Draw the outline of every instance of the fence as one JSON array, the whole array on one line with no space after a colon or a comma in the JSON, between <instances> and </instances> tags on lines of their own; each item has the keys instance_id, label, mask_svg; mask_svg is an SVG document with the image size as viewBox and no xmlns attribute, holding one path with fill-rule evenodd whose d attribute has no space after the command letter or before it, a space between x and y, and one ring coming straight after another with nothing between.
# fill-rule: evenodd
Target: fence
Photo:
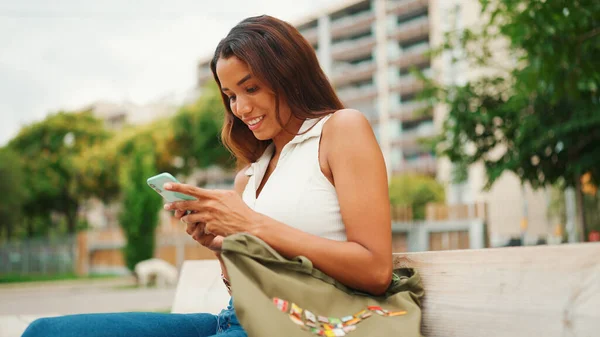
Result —
<instances>
[{"instance_id":1,"label":"fence","mask_svg":"<svg viewBox=\"0 0 600 337\"><path fill-rule=\"evenodd\" d=\"M66 274L74 272L75 262L77 258L76 253L76 241L74 236L69 236L53 239L30 239L0 244L0 274Z\"/></svg>"},{"instance_id":2,"label":"fence","mask_svg":"<svg viewBox=\"0 0 600 337\"><path fill-rule=\"evenodd\" d=\"M449 205L434 203L426 204L425 220L413 220L411 208L406 206L392 207L392 231L393 235L392 242L392 248L394 252L411 252L462 249L477 249L489 247L489 241L486 223L487 209L486 204L482 203L471 204Z\"/></svg>"},{"instance_id":3,"label":"fence","mask_svg":"<svg viewBox=\"0 0 600 337\"><path fill-rule=\"evenodd\" d=\"M76 274L83 275L98 273L125 274L129 272L125 265L122 249L127 242L121 228L109 228L100 230L95 230L79 233L77 237L78 259L76 263ZM162 259L178 267L187 259L214 259L215 255L209 250L200 245L184 232L181 223L170 217L167 222L156 229L156 243L154 257Z\"/></svg>"}]
</instances>

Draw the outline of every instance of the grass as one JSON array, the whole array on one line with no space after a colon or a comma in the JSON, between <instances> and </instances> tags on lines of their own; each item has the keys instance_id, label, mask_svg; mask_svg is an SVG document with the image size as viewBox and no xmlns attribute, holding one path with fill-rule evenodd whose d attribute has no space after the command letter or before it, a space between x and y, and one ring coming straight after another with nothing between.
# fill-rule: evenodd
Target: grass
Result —
<instances>
[{"instance_id":1,"label":"grass","mask_svg":"<svg viewBox=\"0 0 600 337\"><path fill-rule=\"evenodd\" d=\"M82 277L76 275L72 273L44 275L45 274L32 274L24 275L13 273L6 274L0 274L0 284L14 283L29 282L52 281L75 280L83 280L98 279L118 277L118 276L110 274L94 274L87 276Z\"/></svg>"}]
</instances>

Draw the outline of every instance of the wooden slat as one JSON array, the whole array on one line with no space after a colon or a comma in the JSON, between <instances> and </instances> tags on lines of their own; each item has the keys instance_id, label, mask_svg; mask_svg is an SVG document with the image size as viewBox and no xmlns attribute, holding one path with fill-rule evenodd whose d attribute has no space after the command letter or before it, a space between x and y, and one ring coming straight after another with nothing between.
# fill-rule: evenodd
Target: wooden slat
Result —
<instances>
[{"instance_id":1,"label":"wooden slat","mask_svg":"<svg viewBox=\"0 0 600 337\"><path fill-rule=\"evenodd\" d=\"M394 254L394 266L408 266L416 268L422 276L426 293L423 306L423 335L430 337L460 337L483 336L487 337L578 336L600 336L600 244L595 243L552 246L518 247L472 250Z\"/></svg>"}]
</instances>

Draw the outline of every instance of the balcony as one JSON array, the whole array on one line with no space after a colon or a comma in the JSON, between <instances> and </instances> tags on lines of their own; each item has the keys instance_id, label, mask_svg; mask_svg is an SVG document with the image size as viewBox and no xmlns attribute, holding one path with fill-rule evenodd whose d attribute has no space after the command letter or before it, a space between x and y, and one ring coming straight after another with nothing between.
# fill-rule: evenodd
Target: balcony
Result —
<instances>
[{"instance_id":1,"label":"balcony","mask_svg":"<svg viewBox=\"0 0 600 337\"><path fill-rule=\"evenodd\" d=\"M386 10L388 14L397 15L398 17L402 17L417 13L427 12L429 4L429 0L407 0L403 1L393 1L389 3Z\"/></svg>"},{"instance_id":2,"label":"balcony","mask_svg":"<svg viewBox=\"0 0 600 337\"><path fill-rule=\"evenodd\" d=\"M365 87L341 89L337 91L339 97L345 105L350 107L355 106L359 103L364 102L368 100L372 100L377 97L377 91L375 85L363 86Z\"/></svg>"},{"instance_id":3,"label":"balcony","mask_svg":"<svg viewBox=\"0 0 600 337\"><path fill-rule=\"evenodd\" d=\"M319 28L316 27L307 29L301 31L301 33L308 42L312 45L317 45L318 41L318 29Z\"/></svg>"},{"instance_id":4,"label":"balcony","mask_svg":"<svg viewBox=\"0 0 600 337\"><path fill-rule=\"evenodd\" d=\"M391 92L399 93L401 96L413 95L419 92L423 89L423 83L419 80L411 76L404 76L398 84L394 85L390 88Z\"/></svg>"},{"instance_id":5,"label":"balcony","mask_svg":"<svg viewBox=\"0 0 600 337\"><path fill-rule=\"evenodd\" d=\"M423 39L428 37L430 29L429 24L429 17L422 17L417 19L401 24L395 28L393 32L389 34L389 39L398 41L402 43Z\"/></svg>"},{"instance_id":6,"label":"balcony","mask_svg":"<svg viewBox=\"0 0 600 337\"><path fill-rule=\"evenodd\" d=\"M409 150L417 151L423 149L423 147L419 142L421 138L425 138L432 137L436 135L435 129L431 125L430 127L418 128L415 130L407 131L403 131L401 135L392 140L392 146L399 147L403 150Z\"/></svg>"},{"instance_id":7,"label":"balcony","mask_svg":"<svg viewBox=\"0 0 600 337\"><path fill-rule=\"evenodd\" d=\"M399 109L390 114L390 117L401 120L403 122L419 120L424 119L430 119L432 116L432 112L424 114L422 112L430 106L427 102L419 101L414 101L407 103L402 103Z\"/></svg>"},{"instance_id":8,"label":"balcony","mask_svg":"<svg viewBox=\"0 0 600 337\"><path fill-rule=\"evenodd\" d=\"M332 59L340 61L348 61L359 57L363 57L368 54L372 53L374 47L376 43L375 36L369 36L354 40L346 41L337 43L332 46Z\"/></svg>"},{"instance_id":9,"label":"balcony","mask_svg":"<svg viewBox=\"0 0 600 337\"><path fill-rule=\"evenodd\" d=\"M393 173L396 174L415 173L419 173L428 175L432 175L436 173L437 167L436 160L434 156L428 155L424 155L411 159L407 159L403 160L400 164L393 168Z\"/></svg>"},{"instance_id":10,"label":"balcony","mask_svg":"<svg viewBox=\"0 0 600 337\"><path fill-rule=\"evenodd\" d=\"M335 86L342 86L347 85L351 83L365 80L371 78L375 72L376 68L375 62L369 61L354 66L347 64L335 67L333 71L332 81Z\"/></svg>"},{"instance_id":11,"label":"balcony","mask_svg":"<svg viewBox=\"0 0 600 337\"><path fill-rule=\"evenodd\" d=\"M375 13L372 11L367 11L362 13L350 16L345 17L341 19L337 20L331 22L331 33L332 39L345 37L350 36L361 33L371 28L372 25L375 20Z\"/></svg>"},{"instance_id":12,"label":"balcony","mask_svg":"<svg viewBox=\"0 0 600 337\"><path fill-rule=\"evenodd\" d=\"M429 48L427 47L423 47L421 48L417 48L413 50L409 50L405 52L399 57L391 61L389 65L397 66L401 69L405 69L409 68L413 66L417 67L425 65L430 63L430 58L426 53Z\"/></svg>"}]
</instances>

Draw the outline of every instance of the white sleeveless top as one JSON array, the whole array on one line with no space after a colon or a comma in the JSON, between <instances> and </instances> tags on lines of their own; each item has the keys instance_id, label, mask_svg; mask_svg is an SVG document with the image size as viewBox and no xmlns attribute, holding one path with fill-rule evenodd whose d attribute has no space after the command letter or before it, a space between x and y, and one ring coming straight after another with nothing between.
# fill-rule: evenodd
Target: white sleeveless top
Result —
<instances>
[{"instance_id":1,"label":"white sleeveless top","mask_svg":"<svg viewBox=\"0 0 600 337\"><path fill-rule=\"evenodd\" d=\"M298 133L302 133L314 125L308 132L295 136L282 150L276 167L269 177L257 200L256 191L262 181L274 150L273 143L268 147L260 158L245 171L246 175L250 177L242 196L245 203L255 211L261 213L292 227L322 237L334 240L347 241L346 233L335 188L322 172L319 163L319 146L323 125L332 115L328 115L320 119L309 119L304 122Z\"/></svg>"}]
</instances>

